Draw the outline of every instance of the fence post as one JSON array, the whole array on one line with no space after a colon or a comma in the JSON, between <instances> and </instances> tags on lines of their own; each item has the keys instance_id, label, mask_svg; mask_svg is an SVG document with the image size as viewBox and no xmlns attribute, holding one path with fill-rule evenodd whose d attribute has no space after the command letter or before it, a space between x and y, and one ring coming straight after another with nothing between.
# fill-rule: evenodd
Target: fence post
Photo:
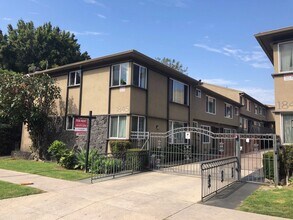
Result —
<instances>
[{"instance_id":1,"label":"fence post","mask_svg":"<svg viewBox=\"0 0 293 220\"><path fill-rule=\"evenodd\" d=\"M240 134L237 134L236 137L236 141L235 139L236 145L236 156L238 159L237 172L238 170L238 181L242 180L241 179L241 156L240 141Z\"/></svg>"},{"instance_id":2,"label":"fence post","mask_svg":"<svg viewBox=\"0 0 293 220\"><path fill-rule=\"evenodd\" d=\"M275 186L277 186L279 182L279 176L278 161L279 158L277 157L279 156L278 147L276 136L277 135L273 135L273 141L274 157L273 156L274 163L274 180Z\"/></svg>"},{"instance_id":3,"label":"fence post","mask_svg":"<svg viewBox=\"0 0 293 220\"><path fill-rule=\"evenodd\" d=\"M86 173L88 173L89 169L88 165L89 149L90 145L91 129L91 125L92 115L92 111L89 111L88 127L87 140L86 154L86 158L85 165Z\"/></svg>"}]
</instances>

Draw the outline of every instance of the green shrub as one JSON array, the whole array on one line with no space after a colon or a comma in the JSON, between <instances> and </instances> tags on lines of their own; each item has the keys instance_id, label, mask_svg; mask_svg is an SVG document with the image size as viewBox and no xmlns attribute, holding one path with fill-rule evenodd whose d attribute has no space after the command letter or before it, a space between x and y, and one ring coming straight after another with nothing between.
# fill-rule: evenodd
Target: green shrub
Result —
<instances>
[{"instance_id":1,"label":"green shrub","mask_svg":"<svg viewBox=\"0 0 293 220\"><path fill-rule=\"evenodd\" d=\"M79 149L77 153L76 154L76 162L75 169L81 169L81 170L85 169L86 159L86 150L84 149ZM92 163L94 159L94 158L97 154L97 150L95 149L91 149L89 150L88 163L88 167L90 168L92 167Z\"/></svg>"},{"instance_id":2,"label":"green shrub","mask_svg":"<svg viewBox=\"0 0 293 220\"><path fill-rule=\"evenodd\" d=\"M68 150L69 151L66 146L66 144L61 141L55 140L50 146L48 149L48 153L53 157L54 157L59 164L60 160L60 159L63 155L68 154Z\"/></svg>"},{"instance_id":3,"label":"green shrub","mask_svg":"<svg viewBox=\"0 0 293 220\"><path fill-rule=\"evenodd\" d=\"M122 169L122 161L121 159L113 158L108 158L104 160L104 172L108 174L120 172Z\"/></svg>"},{"instance_id":4,"label":"green shrub","mask_svg":"<svg viewBox=\"0 0 293 220\"><path fill-rule=\"evenodd\" d=\"M62 155L59 161L60 165L66 168L67 169L73 169L76 165L76 156L74 152L74 151L71 150L71 151L68 150L67 152Z\"/></svg>"},{"instance_id":5,"label":"green shrub","mask_svg":"<svg viewBox=\"0 0 293 220\"><path fill-rule=\"evenodd\" d=\"M108 157L101 155L96 155L94 158L92 166L92 172L100 174L107 174L116 173L121 171L123 166L123 163L121 159L114 158L112 157Z\"/></svg>"},{"instance_id":6,"label":"green shrub","mask_svg":"<svg viewBox=\"0 0 293 220\"><path fill-rule=\"evenodd\" d=\"M264 177L268 179L273 180L274 178L274 152L268 152L263 154L263 167Z\"/></svg>"},{"instance_id":7,"label":"green shrub","mask_svg":"<svg viewBox=\"0 0 293 220\"><path fill-rule=\"evenodd\" d=\"M132 144L128 141L110 141L110 145L111 153L115 155L116 154L122 154L126 152L128 148L129 149L131 145Z\"/></svg>"},{"instance_id":8,"label":"green shrub","mask_svg":"<svg viewBox=\"0 0 293 220\"><path fill-rule=\"evenodd\" d=\"M142 150L138 148L133 148L135 149L128 149L126 153L126 169L131 169L135 171L138 171L146 169L148 164L148 153L146 150Z\"/></svg>"},{"instance_id":9,"label":"green shrub","mask_svg":"<svg viewBox=\"0 0 293 220\"><path fill-rule=\"evenodd\" d=\"M285 179L286 184L288 184L289 179L292 175L293 171L293 145L291 144L287 144L289 145L283 145L281 149L280 158L280 162L279 167L280 167L279 171L281 179Z\"/></svg>"}]
</instances>

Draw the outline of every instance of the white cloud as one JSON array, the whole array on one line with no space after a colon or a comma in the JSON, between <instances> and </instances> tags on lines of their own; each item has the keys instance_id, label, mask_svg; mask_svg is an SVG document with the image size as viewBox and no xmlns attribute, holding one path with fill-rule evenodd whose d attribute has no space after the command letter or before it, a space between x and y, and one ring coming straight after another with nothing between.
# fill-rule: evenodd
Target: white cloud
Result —
<instances>
[{"instance_id":1,"label":"white cloud","mask_svg":"<svg viewBox=\"0 0 293 220\"><path fill-rule=\"evenodd\" d=\"M9 17L3 17L2 20L7 21L11 21L13 19Z\"/></svg>"},{"instance_id":2,"label":"white cloud","mask_svg":"<svg viewBox=\"0 0 293 220\"><path fill-rule=\"evenodd\" d=\"M183 8L187 8L188 6L188 2L191 0L148 0L152 3L153 3L164 6L169 7Z\"/></svg>"},{"instance_id":3,"label":"white cloud","mask_svg":"<svg viewBox=\"0 0 293 220\"><path fill-rule=\"evenodd\" d=\"M84 0L84 2L88 4L92 4L102 7L106 7L105 4L102 3L96 0Z\"/></svg>"},{"instance_id":4,"label":"white cloud","mask_svg":"<svg viewBox=\"0 0 293 220\"><path fill-rule=\"evenodd\" d=\"M224 53L219 49L213 48L203 44L194 44L195 47L197 47L207 50L207 51L214 52L222 54Z\"/></svg>"},{"instance_id":5,"label":"white cloud","mask_svg":"<svg viewBox=\"0 0 293 220\"><path fill-rule=\"evenodd\" d=\"M68 31L70 32L77 36L81 35L86 36L95 36L108 35L106 34L101 32L89 31L80 32L76 31Z\"/></svg>"},{"instance_id":6,"label":"white cloud","mask_svg":"<svg viewBox=\"0 0 293 220\"><path fill-rule=\"evenodd\" d=\"M237 85L238 83L234 81L227 80L219 78L216 78L212 79L202 79L202 81L206 83L213 84L221 86L226 86Z\"/></svg>"},{"instance_id":7,"label":"white cloud","mask_svg":"<svg viewBox=\"0 0 293 220\"><path fill-rule=\"evenodd\" d=\"M195 47L201 48L211 52L222 54L228 56L233 57L233 58L249 64L250 65L255 68L263 68L267 69L272 67L271 66L266 56L261 50L260 48L254 48L254 50L250 51L245 51L241 49L235 48L229 45L227 45L221 48L217 48L204 44L194 44Z\"/></svg>"},{"instance_id":8,"label":"white cloud","mask_svg":"<svg viewBox=\"0 0 293 220\"><path fill-rule=\"evenodd\" d=\"M98 17L103 19L107 19L105 18L107 17L101 14L97 14Z\"/></svg>"},{"instance_id":9,"label":"white cloud","mask_svg":"<svg viewBox=\"0 0 293 220\"><path fill-rule=\"evenodd\" d=\"M257 87L239 87L241 88L237 88L237 89L242 91L248 94L254 98L262 103L267 104L274 104L274 90L272 89L265 89Z\"/></svg>"}]
</instances>

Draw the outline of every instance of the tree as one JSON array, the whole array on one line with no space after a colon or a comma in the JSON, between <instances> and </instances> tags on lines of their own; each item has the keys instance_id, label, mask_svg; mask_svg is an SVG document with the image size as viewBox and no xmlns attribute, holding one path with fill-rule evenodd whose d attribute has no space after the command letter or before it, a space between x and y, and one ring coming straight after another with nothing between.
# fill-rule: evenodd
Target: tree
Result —
<instances>
[{"instance_id":1,"label":"tree","mask_svg":"<svg viewBox=\"0 0 293 220\"><path fill-rule=\"evenodd\" d=\"M58 27L53 27L51 23L46 23L39 27L35 28L33 22L24 22L23 20L19 20L15 29L12 25L8 25L8 29L7 34L3 34L0 29L0 68L11 70L15 72L27 73L54 67L88 59L91 59L87 52L81 53L80 50L80 46L72 33L62 30Z\"/></svg>"},{"instance_id":2,"label":"tree","mask_svg":"<svg viewBox=\"0 0 293 220\"><path fill-rule=\"evenodd\" d=\"M0 70L1 77L0 80L0 118L9 119L9 123L18 125L18 124L22 123L26 124L29 133L32 140L32 151L36 154L37 158L44 158L46 153L47 147L46 139L47 137L47 129L52 116L56 115L54 105L55 107L55 100L60 99L60 88L56 85L54 80L49 76L45 74L41 74L33 76L20 74L13 72Z\"/></svg>"},{"instance_id":3,"label":"tree","mask_svg":"<svg viewBox=\"0 0 293 220\"><path fill-rule=\"evenodd\" d=\"M165 58L157 58L155 59L162 63L178 71L187 75L188 75L188 67L183 67L183 66L180 62L175 60L176 59L172 59L164 57Z\"/></svg>"}]
</instances>

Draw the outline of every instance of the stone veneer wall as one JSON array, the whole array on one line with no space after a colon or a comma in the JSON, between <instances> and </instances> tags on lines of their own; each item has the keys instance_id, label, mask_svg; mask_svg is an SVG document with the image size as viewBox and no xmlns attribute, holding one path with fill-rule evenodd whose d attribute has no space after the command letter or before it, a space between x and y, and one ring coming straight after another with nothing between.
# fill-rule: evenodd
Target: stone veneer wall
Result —
<instances>
[{"instance_id":1,"label":"stone veneer wall","mask_svg":"<svg viewBox=\"0 0 293 220\"><path fill-rule=\"evenodd\" d=\"M98 150L98 152L102 153L106 153L107 143L108 121L108 117L106 116L97 116L92 119L91 137L90 144L90 148L94 148ZM68 148L86 148L87 134L84 136L76 136L74 131L68 131L64 129L64 124L63 122L64 118L63 118L58 122L60 123L55 124L54 129L50 132L49 137L49 144L53 142L54 140L58 140L62 141L67 144Z\"/></svg>"}]
</instances>

